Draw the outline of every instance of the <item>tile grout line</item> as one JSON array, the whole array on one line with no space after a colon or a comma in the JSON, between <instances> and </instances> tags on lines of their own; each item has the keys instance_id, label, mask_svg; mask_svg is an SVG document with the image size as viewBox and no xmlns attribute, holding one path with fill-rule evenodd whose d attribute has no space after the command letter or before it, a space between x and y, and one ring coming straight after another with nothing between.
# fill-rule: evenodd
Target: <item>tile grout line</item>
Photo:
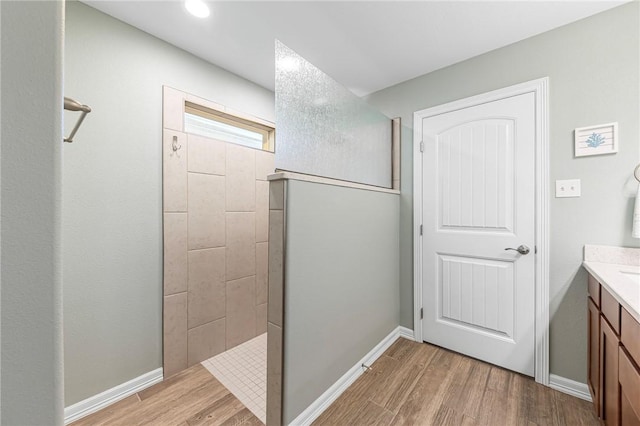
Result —
<instances>
[{"instance_id":1,"label":"tile grout line","mask_svg":"<svg viewBox=\"0 0 640 426\"><path fill-rule=\"evenodd\" d=\"M209 372L215 377L251 411L264 423L266 416L266 332L231 349L202 362Z\"/></svg>"}]
</instances>

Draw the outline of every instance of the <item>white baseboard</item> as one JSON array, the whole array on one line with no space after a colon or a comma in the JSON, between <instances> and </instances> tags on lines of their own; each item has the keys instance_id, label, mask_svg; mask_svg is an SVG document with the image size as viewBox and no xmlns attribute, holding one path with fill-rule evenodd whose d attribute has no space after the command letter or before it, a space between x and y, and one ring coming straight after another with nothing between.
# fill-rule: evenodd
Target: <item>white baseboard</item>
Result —
<instances>
[{"instance_id":1,"label":"white baseboard","mask_svg":"<svg viewBox=\"0 0 640 426\"><path fill-rule=\"evenodd\" d=\"M356 379L364 373L363 364L369 366L379 358L400 336L404 336L406 332L402 327L397 327L351 368L317 399L311 404L289 424L297 426L308 426L328 408ZM411 335L410 339L413 340L413 332L409 330Z\"/></svg>"},{"instance_id":2,"label":"white baseboard","mask_svg":"<svg viewBox=\"0 0 640 426\"><path fill-rule=\"evenodd\" d=\"M138 392L146 388L163 380L163 368L158 368L126 382L65 408L64 413L64 421L65 425L84 417Z\"/></svg>"},{"instance_id":3,"label":"white baseboard","mask_svg":"<svg viewBox=\"0 0 640 426\"><path fill-rule=\"evenodd\" d=\"M549 378L549 387L559 391L579 398L591 402L592 400L591 395L587 384L579 382L556 375L550 373Z\"/></svg>"},{"instance_id":4,"label":"white baseboard","mask_svg":"<svg viewBox=\"0 0 640 426\"><path fill-rule=\"evenodd\" d=\"M399 329L399 336L412 341L415 341L415 337L414 330L412 330L402 326L400 326Z\"/></svg>"}]
</instances>

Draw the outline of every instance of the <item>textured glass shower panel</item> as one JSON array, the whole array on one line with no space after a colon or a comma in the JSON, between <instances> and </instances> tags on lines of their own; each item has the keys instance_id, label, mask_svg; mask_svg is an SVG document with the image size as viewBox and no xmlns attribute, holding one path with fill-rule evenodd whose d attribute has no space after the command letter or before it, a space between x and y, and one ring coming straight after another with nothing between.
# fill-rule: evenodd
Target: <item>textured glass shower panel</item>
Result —
<instances>
[{"instance_id":1,"label":"textured glass shower panel","mask_svg":"<svg viewBox=\"0 0 640 426\"><path fill-rule=\"evenodd\" d=\"M276 145L275 160L277 169L391 188L392 151L391 142L391 120L382 114L283 44L276 40Z\"/></svg>"}]
</instances>

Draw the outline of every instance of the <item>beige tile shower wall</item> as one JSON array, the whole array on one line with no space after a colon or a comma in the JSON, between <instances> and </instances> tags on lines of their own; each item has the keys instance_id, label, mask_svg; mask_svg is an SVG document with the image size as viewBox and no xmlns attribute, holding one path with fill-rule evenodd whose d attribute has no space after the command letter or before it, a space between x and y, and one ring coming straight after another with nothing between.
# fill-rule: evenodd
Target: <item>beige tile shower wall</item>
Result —
<instances>
[{"instance_id":1,"label":"beige tile shower wall","mask_svg":"<svg viewBox=\"0 0 640 426\"><path fill-rule=\"evenodd\" d=\"M190 95L165 86L163 117L164 280L163 361L165 378L192 365L233 347L267 331L269 204L269 184L266 177L274 171L274 154L181 132L184 100Z\"/></svg>"},{"instance_id":2,"label":"beige tile shower wall","mask_svg":"<svg viewBox=\"0 0 640 426\"><path fill-rule=\"evenodd\" d=\"M267 316L268 320L267 331L267 415L266 422L267 426L274 426L283 424L282 408L283 392L282 384L283 380L283 333L284 327L283 318L285 238L285 216L286 180L276 180L269 182L269 215L268 270L268 294L269 302Z\"/></svg>"}]
</instances>

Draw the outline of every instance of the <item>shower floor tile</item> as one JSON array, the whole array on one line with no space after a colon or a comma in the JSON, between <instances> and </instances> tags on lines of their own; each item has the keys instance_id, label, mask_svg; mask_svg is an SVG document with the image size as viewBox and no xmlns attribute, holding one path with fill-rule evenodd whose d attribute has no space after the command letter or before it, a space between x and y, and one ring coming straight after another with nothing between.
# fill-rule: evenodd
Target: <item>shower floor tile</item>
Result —
<instances>
[{"instance_id":1,"label":"shower floor tile","mask_svg":"<svg viewBox=\"0 0 640 426\"><path fill-rule=\"evenodd\" d=\"M267 334L265 333L242 344L202 362L203 366L232 393L259 419L266 424L266 380Z\"/></svg>"}]
</instances>

